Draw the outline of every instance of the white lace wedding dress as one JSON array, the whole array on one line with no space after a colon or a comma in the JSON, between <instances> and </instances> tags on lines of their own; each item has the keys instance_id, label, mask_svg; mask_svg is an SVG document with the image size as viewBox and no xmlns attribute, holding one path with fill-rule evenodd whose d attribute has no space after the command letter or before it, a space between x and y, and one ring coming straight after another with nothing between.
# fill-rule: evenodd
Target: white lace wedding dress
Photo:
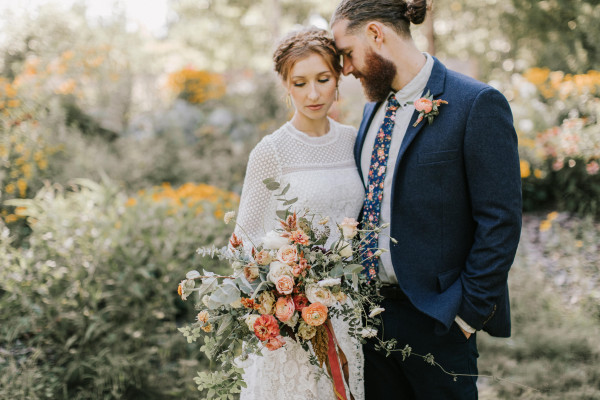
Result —
<instances>
[{"instance_id":1,"label":"white lace wedding dress","mask_svg":"<svg viewBox=\"0 0 600 400\"><path fill-rule=\"evenodd\" d=\"M329 224L332 234L327 245L331 244L339 235L336 225L346 217L357 218L364 200L364 189L356 168L353 153L356 132L354 128L342 125L330 119L330 130L325 136L311 137L298 130L289 122L272 134L265 137L251 153L244 183L237 221L243 230L236 228L236 234L258 245L265 233L277 227L275 211L280 204L262 182L267 178L274 178L284 185L291 183L287 198L298 197L298 202L293 205L296 210L307 208L313 213L329 217ZM263 356L254 356L242 364L245 370L244 379L247 385L241 395L241 400L336 400L329 378L322 376L317 380L318 368L310 364L307 354L297 342L287 337L286 346L274 351L265 350ZM363 357L361 344L349 336L347 323L334 318L332 323L336 337L349 362L350 390L356 400L364 400Z\"/></svg>"}]
</instances>

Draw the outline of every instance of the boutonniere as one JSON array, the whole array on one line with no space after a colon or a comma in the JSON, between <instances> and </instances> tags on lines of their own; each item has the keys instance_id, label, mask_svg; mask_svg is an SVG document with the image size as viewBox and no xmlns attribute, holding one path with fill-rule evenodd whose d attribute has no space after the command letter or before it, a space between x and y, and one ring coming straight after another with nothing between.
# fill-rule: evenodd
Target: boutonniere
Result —
<instances>
[{"instance_id":1,"label":"boutonniere","mask_svg":"<svg viewBox=\"0 0 600 400\"><path fill-rule=\"evenodd\" d=\"M444 100L440 99L433 100L433 97L428 89L427 93L424 97L420 98L414 102L408 102L408 104L414 104L415 108L419 113L418 119L416 121L412 126L415 127L425 118L427 118L429 124L432 124L434 117L439 114L439 107L443 104L448 104L448 102Z\"/></svg>"}]
</instances>

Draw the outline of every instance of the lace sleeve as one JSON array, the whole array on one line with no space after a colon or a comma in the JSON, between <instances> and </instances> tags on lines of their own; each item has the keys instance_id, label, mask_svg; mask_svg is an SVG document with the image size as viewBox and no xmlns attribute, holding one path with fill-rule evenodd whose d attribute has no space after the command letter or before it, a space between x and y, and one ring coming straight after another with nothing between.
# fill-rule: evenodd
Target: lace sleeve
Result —
<instances>
[{"instance_id":1,"label":"lace sleeve","mask_svg":"<svg viewBox=\"0 0 600 400\"><path fill-rule=\"evenodd\" d=\"M260 240L265 234L265 220L270 217L276 217L267 215L271 210L270 204L273 199L272 194L266 187L262 181L268 178L273 178L278 179L281 174L281 165L274 149L267 136L252 150L249 159L242 191L235 233L245 241L251 240L255 245L259 244Z\"/></svg>"}]
</instances>

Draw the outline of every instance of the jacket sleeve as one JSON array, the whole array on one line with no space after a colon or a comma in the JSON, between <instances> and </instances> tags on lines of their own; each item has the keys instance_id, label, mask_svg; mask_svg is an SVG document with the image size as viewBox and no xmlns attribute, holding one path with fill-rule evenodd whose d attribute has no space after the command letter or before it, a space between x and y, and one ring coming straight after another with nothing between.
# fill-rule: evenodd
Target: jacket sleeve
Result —
<instances>
[{"instance_id":1,"label":"jacket sleeve","mask_svg":"<svg viewBox=\"0 0 600 400\"><path fill-rule=\"evenodd\" d=\"M517 136L513 126L512 114L508 103L500 92L489 86L479 92L469 112L464 140L464 159L471 204L472 217L476 225L473 244L468 255L461 279L463 290L463 297L458 316L475 329L482 329L485 323L493 316L497 306L497 302L506 291L508 273L514 259L520 237L522 209L520 169Z\"/></svg>"}]
</instances>

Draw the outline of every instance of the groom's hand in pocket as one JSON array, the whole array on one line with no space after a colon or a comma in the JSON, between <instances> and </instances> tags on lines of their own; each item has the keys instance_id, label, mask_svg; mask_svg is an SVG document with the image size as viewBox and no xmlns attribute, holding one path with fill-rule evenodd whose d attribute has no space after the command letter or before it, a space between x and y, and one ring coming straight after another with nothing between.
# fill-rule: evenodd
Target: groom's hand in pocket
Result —
<instances>
[{"instance_id":1,"label":"groom's hand in pocket","mask_svg":"<svg viewBox=\"0 0 600 400\"><path fill-rule=\"evenodd\" d=\"M460 329L467 339L469 339L472 334L466 331L461 327L459 326Z\"/></svg>"}]
</instances>

